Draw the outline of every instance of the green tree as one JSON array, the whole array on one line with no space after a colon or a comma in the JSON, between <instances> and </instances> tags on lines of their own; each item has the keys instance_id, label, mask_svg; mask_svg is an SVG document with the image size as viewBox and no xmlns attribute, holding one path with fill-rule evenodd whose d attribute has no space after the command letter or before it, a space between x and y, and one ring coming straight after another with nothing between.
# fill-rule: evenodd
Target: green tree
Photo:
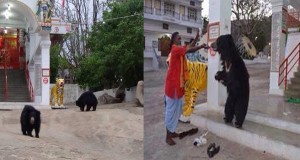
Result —
<instances>
[{"instance_id":1,"label":"green tree","mask_svg":"<svg viewBox=\"0 0 300 160\"><path fill-rule=\"evenodd\" d=\"M264 47L269 44L269 43L271 40L271 16L269 17L265 17L259 22L258 22L257 26L253 31L253 32L250 37L251 37L251 40L256 48L258 52L263 51Z\"/></svg>"},{"instance_id":2,"label":"green tree","mask_svg":"<svg viewBox=\"0 0 300 160\"><path fill-rule=\"evenodd\" d=\"M59 58L60 46L57 44L50 47L50 83L55 83L57 74L58 73L59 65Z\"/></svg>"},{"instance_id":3,"label":"green tree","mask_svg":"<svg viewBox=\"0 0 300 160\"><path fill-rule=\"evenodd\" d=\"M109 4L111 9L103 12L103 21L97 23L93 25L92 30L89 34L87 41L87 46L90 51L90 54L80 61L79 68L77 68L75 73L77 82L83 87L102 87L107 88L116 87L122 84L125 87L131 87L136 85L138 81L143 79L143 51L144 47L143 24L143 1L139 0L129 0L123 3L117 2Z\"/></svg>"}]
</instances>

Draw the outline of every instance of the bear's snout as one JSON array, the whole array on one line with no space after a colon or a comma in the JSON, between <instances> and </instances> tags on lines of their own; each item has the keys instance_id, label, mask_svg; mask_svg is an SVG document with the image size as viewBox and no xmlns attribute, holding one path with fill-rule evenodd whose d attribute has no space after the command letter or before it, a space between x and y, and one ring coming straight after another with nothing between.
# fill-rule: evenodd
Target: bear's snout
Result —
<instances>
[{"instance_id":1,"label":"bear's snout","mask_svg":"<svg viewBox=\"0 0 300 160\"><path fill-rule=\"evenodd\" d=\"M221 76L219 70L215 75L215 80L220 81L221 80Z\"/></svg>"}]
</instances>

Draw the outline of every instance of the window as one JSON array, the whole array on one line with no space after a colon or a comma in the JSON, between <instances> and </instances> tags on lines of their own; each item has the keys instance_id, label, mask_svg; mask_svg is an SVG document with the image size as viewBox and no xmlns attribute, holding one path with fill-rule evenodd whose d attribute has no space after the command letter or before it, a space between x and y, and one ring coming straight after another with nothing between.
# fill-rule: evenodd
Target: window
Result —
<instances>
[{"instance_id":1,"label":"window","mask_svg":"<svg viewBox=\"0 0 300 160\"><path fill-rule=\"evenodd\" d=\"M165 2L164 5L164 14L166 15L170 15L174 16L175 14L175 5L174 4Z\"/></svg>"},{"instance_id":2,"label":"window","mask_svg":"<svg viewBox=\"0 0 300 160\"><path fill-rule=\"evenodd\" d=\"M185 6L180 5L180 15L186 15L185 12Z\"/></svg>"},{"instance_id":3,"label":"window","mask_svg":"<svg viewBox=\"0 0 300 160\"><path fill-rule=\"evenodd\" d=\"M158 41L152 41L152 46L155 48L159 47L158 46Z\"/></svg>"},{"instance_id":4,"label":"window","mask_svg":"<svg viewBox=\"0 0 300 160\"><path fill-rule=\"evenodd\" d=\"M155 0L155 8L160 10L161 8L161 1L159 0Z\"/></svg>"},{"instance_id":5,"label":"window","mask_svg":"<svg viewBox=\"0 0 300 160\"><path fill-rule=\"evenodd\" d=\"M188 19L191 19L196 20L197 18L197 10L193 8L188 8Z\"/></svg>"},{"instance_id":6,"label":"window","mask_svg":"<svg viewBox=\"0 0 300 160\"><path fill-rule=\"evenodd\" d=\"M149 8L152 8L152 4L151 0L146 0L145 2L145 6Z\"/></svg>"},{"instance_id":7,"label":"window","mask_svg":"<svg viewBox=\"0 0 300 160\"><path fill-rule=\"evenodd\" d=\"M163 23L163 29L169 30L168 29L169 25L165 23Z\"/></svg>"},{"instance_id":8,"label":"window","mask_svg":"<svg viewBox=\"0 0 300 160\"><path fill-rule=\"evenodd\" d=\"M190 4L191 6L195 6L195 1L190 1Z\"/></svg>"},{"instance_id":9,"label":"window","mask_svg":"<svg viewBox=\"0 0 300 160\"><path fill-rule=\"evenodd\" d=\"M187 27L187 33L192 33L192 29L193 28Z\"/></svg>"}]
</instances>

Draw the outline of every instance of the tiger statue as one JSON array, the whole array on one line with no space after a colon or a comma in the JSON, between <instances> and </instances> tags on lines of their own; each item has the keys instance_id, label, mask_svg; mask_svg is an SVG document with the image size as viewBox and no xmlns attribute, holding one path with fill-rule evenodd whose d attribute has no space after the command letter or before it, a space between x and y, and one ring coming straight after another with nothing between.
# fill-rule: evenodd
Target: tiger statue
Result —
<instances>
[{"instance_id":1,"label":"tiger statue","mask_svg":"<svg viewBox=\"0 0 300 160\"><path fill-rule=\"evenodd\" d=\"M196 61L191 61L187 60L187 66L188 78L185 84L184 99L184 105L182 110L182 114L180 117L180 121L185 122L189 122L190 116L192 114L195 104L196 100L197 96L198 98L199 92L206 90L207 86L207 64L205 63L200 62Z\"/></svg>"},{"instance_id":2,"label":"tiger statue","mask_svg":"<svg viewBox=\"0 0 300 160\"><path fill-rule=\"evenodd\" d=\"M54 97L54 102L55 102L54 106L62 106L61 107L65 106L63 105L64 89L64 79L60 78L56 78L56 82L55 86L52 87L51 90L50 105L53 106L53 99ZM58 100L59 98L59 103L60 101L59 105L58 104Z\"/></svg>"}]
</instances>

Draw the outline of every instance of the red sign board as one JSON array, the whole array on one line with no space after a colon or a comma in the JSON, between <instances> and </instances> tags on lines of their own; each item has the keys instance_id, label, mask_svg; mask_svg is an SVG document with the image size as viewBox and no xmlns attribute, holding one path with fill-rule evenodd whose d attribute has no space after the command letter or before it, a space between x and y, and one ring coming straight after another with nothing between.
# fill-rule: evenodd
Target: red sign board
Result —
<instances>
[{"instance_id":1,"label":"red sign board","mask_svg":"<svg viewBox=\"0 0 300 160\"><path fill-rule=\"evenodd\" d=\"M46 78L43 78L43 83L46 84L48 83L48 78L44 77Z\"/></svg>"}]
</instances>

